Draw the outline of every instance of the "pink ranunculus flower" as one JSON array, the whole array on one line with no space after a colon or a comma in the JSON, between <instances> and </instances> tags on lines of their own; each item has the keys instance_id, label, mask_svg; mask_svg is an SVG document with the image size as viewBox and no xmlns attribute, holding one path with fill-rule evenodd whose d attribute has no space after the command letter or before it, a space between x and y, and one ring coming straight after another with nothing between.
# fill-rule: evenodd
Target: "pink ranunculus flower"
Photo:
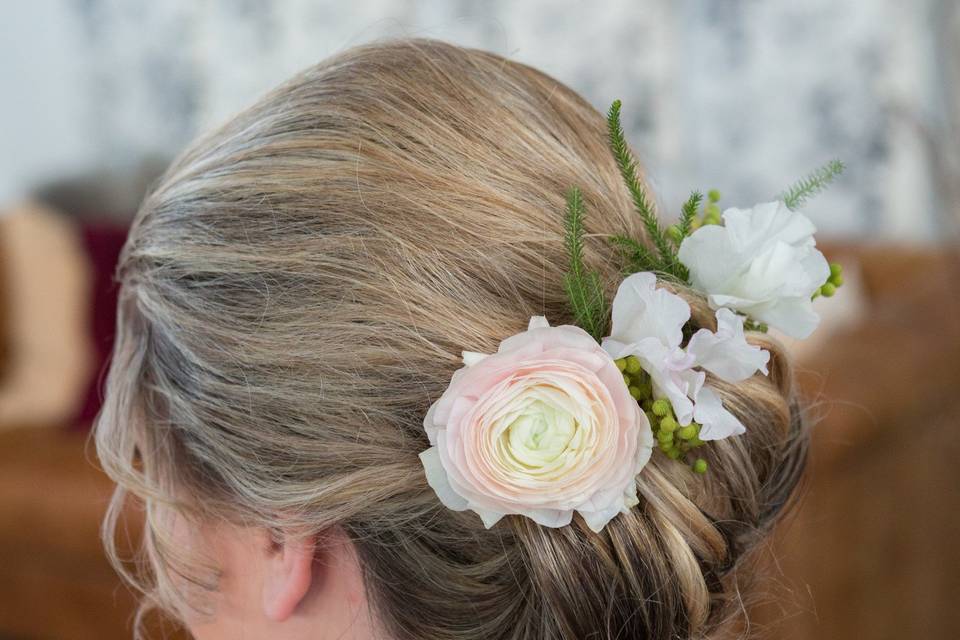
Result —
<instances>
[{"instance_id":1,"label":"pink ranunculus flower","mask_svg":"<svg viewBox=\"0 0 960 640\"><path fill-rule=\"evenodd\" d=\"M574 510L580 513L591 530L599 532L614 516L638 504L635 478L650 458L654 439L647 419L631 396L613 359L581 328L568 325L551 327L541 315L530 319L528 330L504 340L494 355L464 352L464 367L455 372L446 391L430 408L423 423L432 446L420 454L428 482L444 505L454 510L474 510L488 529L506 514L521 514L549 528L570 524Z\"/></svg>"}]
</instances>

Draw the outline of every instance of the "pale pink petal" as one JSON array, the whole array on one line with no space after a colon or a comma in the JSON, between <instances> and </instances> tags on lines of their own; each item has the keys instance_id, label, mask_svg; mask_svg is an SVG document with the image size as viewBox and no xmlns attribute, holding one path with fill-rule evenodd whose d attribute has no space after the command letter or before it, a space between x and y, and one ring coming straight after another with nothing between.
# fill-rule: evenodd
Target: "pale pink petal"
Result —
<instances>
[{"instance_id":1,"label":"pale pink petal","mask_svg":"<svg viewBox=\"0 0 960 640\"><path fill-rule=\"evenodd\" d=\"M574 512L581 509L595 526L636 503L635 477L649 458L653 438L645 416L631 397L613 360L583 329L571 326L550 327L534 316L527 331L502 341L497 353L470 361L452 377L450 386L428 412L425 425L435 446L422 456L430 485L441 495L441 502L477 512L488 528L508 514L525 515L546 526L565 526ZM544 449L536 440L513 441L508 429L529 410L540 421L556 414L551 439ZM523 430L539 423L524 422ZM529 438L534 432L516 437Z\"/></svg>"}]
</instances>

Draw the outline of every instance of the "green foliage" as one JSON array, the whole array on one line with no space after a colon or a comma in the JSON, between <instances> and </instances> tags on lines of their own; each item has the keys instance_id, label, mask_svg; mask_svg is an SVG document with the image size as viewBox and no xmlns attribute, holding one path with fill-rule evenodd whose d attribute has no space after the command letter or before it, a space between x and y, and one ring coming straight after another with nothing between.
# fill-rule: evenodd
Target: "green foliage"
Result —
<instances>
[{"instance_id":1,"label":"green foliage","mask_svg":"<svg viewBox=\"0 0 960 640\"><path fill-rule=\"evenodd\" d=\"M844 282L842 265L836 263L830 263L830 274L826 282L816 291L812 294L812 300L820 296L831 297L835 295L838 289Z\"/></svg>"},{"instance_id":2,"label":"green foliage","mask_svg":"<svg viewBox=\"0 0 960 640\"><path fill-rule=\"evenodd\" d=\"M609 144L620 173L652 247L637 239L621 234L610 237L609 242L620 252L626 274L644 271L655 272L660 277L690 285L689 269L680 262L677 253L682 242L704 224L723 224L719 208L720 193L715 189L708 191L706 204L702 192L694 191L683 205L679 221L665 229L661 224L639 178L639 168L629 149L621 121L621 101L615 100L608 111L607 120ZM578 187L572 187L567 195L565 226L565 243L570 259L570 266L563 283L576 324L600 341L609 325L609 309L599 274L595 271L587 271L583 263L584 209L582 194ZM795 210L832 183L845 170L842 162L834 159L794 184L779 196L789 209ZM839 272L813 295L832 295L843 281ZM748 330L765 331L767 326L747 320Z\"/></svg>"},{"instance_id":3,"label":"green foliage","mask_svg":"<svg viewBox=\"0 0 960 640\"><path fill-rule=\"evenodd\" d=\"M692 224L697 215L703 196L700 192L694 191L683 205L681 217L678 227L680 240L677 244L679 245L683 238L689 236L692 231Z\"/></svg>"},{"instance_id":4,"label":"green foliage","mask_svg":"<svg viewBox=\"0 0 960 640\"><path fill-rule=\"evenodd\" d=\"M609 240L620 252L626 264L627 273L634 273L644 271L657 271L660 267L659 262L647 247L634 239L624 235L615 235Z\"/></svg>"},{"instance_id":5,"label":"green foliage","mask_svg":"<svg viewBox=\"0 0 960 640\"><path fill-rule=\"evenodd\" d=\"M583 262L584 206L580 188L573 187L568 191L565 224L565 244L570 260L569 270L564 277L564 285L574 317L575 324L585 330L599 342L606 333L609 311L599 274L595 271L587 271Z\"/></svg>"},{"instance_id":6,"label":"green foliage","mask_svg":"<svg viewBox=\"0 0 960 640\"><path fill-rule=\"evenodd\" d=\"M637 175L637 164L630 152L626 141L620 118L621 102L617 99L610 107L607 117L609 142L622 177L630 193L635 209L640 216L649 237L659 253L658 261L663 270L672 273L674 268L678 264L675 251L659 221Z\"/></svg>"},{"instance_id":7,"label":"green foliage","mask_svg":"<svg viewBox=\"0 0 960 640\"><path fill-rule=\"evenodd\" d=\"M803 206L807 200L824 190L844 171L845 167L840 160L832 160L825 165L815 170L780 194L778 198L782 200L790 210L795 210Z\"/></svg>"}]
</instances>

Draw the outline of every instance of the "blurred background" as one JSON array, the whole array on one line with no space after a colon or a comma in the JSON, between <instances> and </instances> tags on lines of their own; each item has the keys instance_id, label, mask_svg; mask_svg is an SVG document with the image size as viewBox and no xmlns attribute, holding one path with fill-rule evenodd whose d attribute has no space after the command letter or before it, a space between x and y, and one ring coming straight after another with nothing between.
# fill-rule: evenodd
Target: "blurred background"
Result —
<instances>
[{"instance_id":1,"label":"blurred background","mask_svg":"<svg viewBox=\"0 0 960 640\"><path fill-rule=\"evenodd\" d=\"M804 210L817 223L825 254L844 265L846 283L834 299L818 301L825 322L814 338L793 346L801 369L800 382L818 420L804 500L757 560L769 577L760 587L750 631L778 639L957 637L960 614L951 597L960 590L960 485L955 472L960 453L960 267L956 250L960 225L960 6L958 0L592 0L488 0L283 0L35 0L4 4L0 28L0 450L0 640L129 638L133 598L113 575L100 550L96 531L111 489L86 442L111 344L115 295L111 272L133 214L147 186L184 145L296 71L348 47L384 37L432 37L481 48L536 66L579 91L601 111L620 97L628 133L668 218L691 189L721 189L725 206L746 205L771 197L810 170L836 157L849 167L837 183Z\"/></svg>"}]
</instances>

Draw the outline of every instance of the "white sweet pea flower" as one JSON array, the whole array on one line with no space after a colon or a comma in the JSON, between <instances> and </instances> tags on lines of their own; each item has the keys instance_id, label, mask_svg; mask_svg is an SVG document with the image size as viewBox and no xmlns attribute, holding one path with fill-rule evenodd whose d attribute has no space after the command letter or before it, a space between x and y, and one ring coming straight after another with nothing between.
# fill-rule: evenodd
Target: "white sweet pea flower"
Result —
<instances>
[{"instance_id":1,"label":"white sweet pea flower","mask_svg":"<svg viewBox=\"0 0 960 640\"><path fill-rule=\"evenodd\" d=\"M602 347L614 360L631 355L636 357L653 382L655 397L669 399L679 425L689 425L694 419L702 425L701 440L718 439L742 433L744 428L737 418L725 409L715 391L704 384L706 376L704 369L729 382L740 382L758 371L767 374L768 352L746 342L743 327L743 318L726 309L717 310L717 332L701 329L691 338L686 349L680 347L683 340L682 326L690 319L690 308L685 300L663 289L657 289L655 274L643 272L630 275L621 283L613 301L611 335L603 339Z\"/></svg>"},{"instance_id":2,"label":"white sweet pea flower","mask_svg":"<svg viewBox=\"0 0 960 640\"><path fill-rule=\"evenodd\" d=\"M669 399L681 426L689 424L693 418L693 404L691 400L703 383L705 374L692 371L693 357L680 347L683 337L682 328L690 316L689 305L681 298L665 290L656 288L656 277L653 273L643 272L630 275L621 282L612 305L611 335L602 341L602 347L615 359L634 354L640 361L642 368L650 374L656 395Z\"/></svg>"},{"instance_id":3,"label":"white sweet pea flower","mask_svg":"<svg viewBox=\"0 0 960 640\"><path fill-rule=\"evenodd\" d=\"M723 214L724 225L705 225L683 240L678 253L679 260L688 268L693 286L706 294L712 309L727 308L738 311L778 329L795 338L804 338L810 335L819 323L819 316L812 310L811 297L830 276L830 268L822 253L816 249L813 235L816 228L804 214L792 211L780 200L756 205L749 209L728 208Z\"/></svg>"},{"instance_id":4,"label":"white sweet pea flower","mask_svg":"<svg viewBox=\"0 0 960 640\"><path fill-rule=\"evenodd\" d=\"M735 416L723 407L720 397L711 386L703 386L697 395L694 416L695 420L702 425L699 436L702 441L717 440L744 433L746 428Z\"/></svg>"},{"instance_id":5,"label":"white sweet pea flower","mask_svg":"<svg viewBox=\"0 0 960 640\"><path fill-rule=\"evenodd\" d=\"M715 333L702 328L692 336L687 347L687 352L693 356L694 365L702 368L729 382L739 382L748 378L758 371L768 375L767 364L770 356L767 351L746 342L743 326L743 318L728 309L722 308L716 311L717 329Z\"/></svg>"}]
</instances>

